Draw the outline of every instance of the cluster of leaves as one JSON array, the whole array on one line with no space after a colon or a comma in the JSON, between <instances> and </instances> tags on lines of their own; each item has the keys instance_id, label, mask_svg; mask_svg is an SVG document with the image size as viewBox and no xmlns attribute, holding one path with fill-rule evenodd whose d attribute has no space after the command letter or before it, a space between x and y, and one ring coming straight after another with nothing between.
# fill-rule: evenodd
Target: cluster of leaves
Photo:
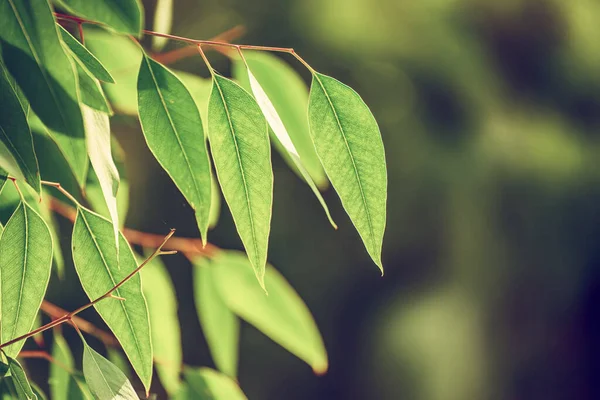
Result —
<instances>
[{"instance_id":1,"label":"cluster of leaves","mask_svg":"<svg viewBox=\"0 0 600 400\"><path fill-rule=\"evenodd\" d=\"M0 341L2 349L0 390L23 399L45 397L29 380L17 359L25 340L32 331L50 279L53 262L60 277L64 264L48 199L53 194L74 203L76 209L71 248L75 269L85 293L118 342L148 393L154 364L164 389L175 398L245 399L235 380L238 357L239 317L250 323L321 373L327 370L327 357L321 336L306 306L285 279L266 263L273 197L271 142L313 191L334 228L335 224L319 191L331 182L375 263L382 269L381 251L385 222L387 180L384 152L379 130L372 114L355 91L336 80L313 70L310 94L296 71L269 53L243 52L243 47L223 44L234 62L234 80L218 74L209 63L199 41L195 41L211 73L211 80L169 69L151 57L134 38L142 34L143 9L137 0L122 0L117 8L109 1L60 0L57 5L76 17L58 16L80 25L80 41L60 25L48 1L0 0L0 129L2 177L1 188L10 176L18 190L12 194L4 189L0 210L12 213L0 237ZM149 265L136 274L140 262L119 228L126 212L127 184L118 146L111 138L110 121L114 111L139 117L147 146L193 208L202 242L218 218L220 193L224 196L247 254L220 250L209 258L193 258L195 299L201 323L217 370L185 367L181 378L182 355L175 293L166 270L154 252L148 259ZM83 375L77 371L71 351L58 330L54 332L51 374L52 398L138 399L126 374L84 342ZM171 19L156 16L157 29L168 30ZM170 1L159 1L160 15L170 15ZM85 42L81 24L93 22L103 28L85 28ZM164 41L154 40L154 47L164 46ZM67 190L47 180L58 180Z\"/></svg>"}]
</instances>

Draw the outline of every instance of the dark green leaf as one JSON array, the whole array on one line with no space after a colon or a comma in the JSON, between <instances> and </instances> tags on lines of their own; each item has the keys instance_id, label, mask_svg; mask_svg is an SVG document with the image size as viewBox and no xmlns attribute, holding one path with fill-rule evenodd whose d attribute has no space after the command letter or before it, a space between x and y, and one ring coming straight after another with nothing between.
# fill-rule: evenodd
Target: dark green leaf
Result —
<instances>
[{"instance_id":1,"label":"dark green leaf","mask_svg":"<svg viewBox=\"0 0 600 400\"><path fill-rule=\"evenodd\" d=\"M273 187L273 176L271 164L271 157L266 120L252 96L231 80L215 74L208 112L208 136L218 178L223 194L232 214L237 229L260 284L264 289L264 275L267 253L272 209Z\"/></svg>"},{"instance_id":2,"label":"dark green leaf","mask_svg":"<svg viewBox=\"0 0 600 400\"><path fill-rule=\"evenodd\" d=\"M19 399L35 400L38 398L33 391L25 373L25 372L19 362L11 357L8 357L8 363L11 375L13 379L14 386L18 395Z\"/></svg>"},{"instance_id":3,"label":"dark green leaf","mask_svg":"<svg viewBox=\"0 0 600 400\"><path fill-rule=\"evenodd\" d=\"M142 6L138 0L96 0L92 2L88 0L59 0L60 4L73 14L86 19L102 23L118 32L140 36L144 19Z\"/></svg>"},{"instance_id":4,"label":"dark green leaf","mask_svg":"<svg viewBox=\"0 0 600 400\"><path fill-rule=\"evenodd\" d=\"M81 100L83 104L101 112L112 115L112 110L110 107L99 82L96 78L92 76L78 60L74 60L78 76L79 87L81 96ZM85 115L83 115L84 121L84 128L85 126Z\"/></svg>"},{"instance_id":5,"label":"dark green leaf","mask_svg":"<svg viewBox=\"0 0 600 400\"><path fill-rule=\"evenodd\" d=\"M69 384L68 393L69 397L65 400L95 400L88 386L84 380L78 376L71 375L69 379Z\"/></svg>"},{"instance_id":6,"label":"dark green leaf","mask_svg":"<svg viewBox=\"0 0 600 400\"><path fill-rule=\"evenodd\" d=\"M383 272L381 257L381 251L386 219L387 177L384 149L378 125L367 106L355 91L333 78L314 72L310 95L309 112L310 132L318 154L329 178L340 197L344 207L360 234L370 256Z\"/></svg>"},{"instance_id":7,"label":"dark green leaf","mask_svg":"<svg viewBox=\"0 0 600 400\"><path fill-rule=\"evenodd\" d=\"M99 400L137 400L139 399L127 377L113 364L94 350L84 342L83 365L83 370L86 381L92 394Z\"/></svg>"},{"instance_id":8,"label":"dark green leaf","mask_svg":"<svg viewBox=\"0 0 600 400\"><path fill-rule=\"evenodd\" d=\"M188 387L188 399L207 400L246 400L246 397L239 387L236 382L226 375L220 373L208 368L188 368L184 370L184 374Z\"/></svg>"},{"instance_id":9,"label":"dark green leaf","mask_svg":"<svg viewBox=\"0 0 600 400\"><path fill-rule=\"evenodd\" d=\"M115 82L112 76L100 61L83 45L66 30L59 25L59 30L64 43L68 46L71 51L87 69L90 72L99 80L104 82L113 83Z\"/></svg>"}]
</instances>

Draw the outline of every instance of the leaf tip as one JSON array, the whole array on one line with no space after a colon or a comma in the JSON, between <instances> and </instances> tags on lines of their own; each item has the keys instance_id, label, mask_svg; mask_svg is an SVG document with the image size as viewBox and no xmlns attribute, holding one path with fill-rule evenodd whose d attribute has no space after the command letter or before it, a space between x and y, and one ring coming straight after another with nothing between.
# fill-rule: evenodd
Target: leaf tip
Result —
<instances>
[{"instance_id":1,"label":"leaf tip","mask_svg":"<svg viewBox=\"0 0 600 400\"><path fill-rule=\"evenodd\" d=\"M326 359L323 363L316 364L312 366L314 374L318 376L324 376L328 371L328 363Z\"/></svg>"}]
</instances>

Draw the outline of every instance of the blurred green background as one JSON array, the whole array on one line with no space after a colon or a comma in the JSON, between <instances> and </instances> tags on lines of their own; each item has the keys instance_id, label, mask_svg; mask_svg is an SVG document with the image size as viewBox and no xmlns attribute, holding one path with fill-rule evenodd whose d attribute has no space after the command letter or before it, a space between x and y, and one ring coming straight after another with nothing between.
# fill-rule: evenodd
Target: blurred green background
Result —
<instances>
[{"instance_id":1,"label":"blurred green background","mask_svg":"<svg viewBox=\"0 0 600 400\"><path fill-rule=\"evenodd\" d=\"M206 39L241 23L247 33L236 42L295 48L316 70L335 77L357 90L372 110L381 127L388 163L389 185L387 229L384 244L385 277L380 277L332 189L324 193L340 230L332 230L310 191L274 151L275 193L269 260L283 273L309 306L323 335L330 359L330 372L317 378L309 367L248 325L242 325L239 383L250 399L391 399L438 400L487 399L596 399L600 397L600 175L598 156L600 152L600 2L590 0L175 0L173 34ZM118 116L111 125L125 151L131 194L127 227L164 234L173 226L181 236L197 236L193 212L147 150L137 120ZM179 297L185 364L212 366L193 303L191 269L183 255L165 258ZM224 209L218 226L208 240L224 248L242 248L228 211ZM55 288L49 298L70 310L83 302L83 293ZM172 67L208 76L199 56L179 61ZM227 58L211 51L210 60L219 72L231 71ZM147 28L152 26L154 1L145 1ZM286 58L308 82L309 73L291 58ZM62 231L64 246L68 246L70 230L67 222ZM66 327L65 334L75 343L75 334ZM43 371L43 361L27 363ZM167 51L181 46L170 42ZM91 312L84 317L98 322Z\"/></svg>"}]
</instances>

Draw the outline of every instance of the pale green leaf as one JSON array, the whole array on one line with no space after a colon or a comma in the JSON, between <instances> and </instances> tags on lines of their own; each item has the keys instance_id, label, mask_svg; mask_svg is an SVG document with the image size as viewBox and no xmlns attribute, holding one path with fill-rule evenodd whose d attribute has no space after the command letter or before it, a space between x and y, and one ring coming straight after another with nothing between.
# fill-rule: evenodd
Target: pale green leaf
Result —
<instances>
[{"instance_id":1,"label":"pale green leaf","mask_svg":"<svg viewBox=\"0 0 600 400\"><path fill-rule=\"evenodd\" d=\"M206 242L211 198L210 166L199 112L194 100L182 82L164 66L145 56L141 62L138 80L138 105L141 124L147 144L157 160L169 175L180 190L194 211L202 239Z\"/></svg>"},{"instance_id":2,"label":"pale green leaf","mask_svg":"<svg viewBox=\"0 0 600 400\"><path fill-rule=\"evenodd\" d=\"M207 400L246 400L247 398L234 380L227 376L209 368L185 368L184 374L188 387L188 399Z\"/></svg>"},{"instance_id":3,"label":"pale green leaf","mask_svg":"<svg viewBox=\"0 0 600 400\"><path fill-rule=\"evenodd\" d=\"M84 342L83 363L83 370L85 379L92 394L99 400L138 400L139 398L126 376L113 364L97 352Z\"/></svg>"},{"instance_id":4,"label":"pale green leaf","mask_svg":"<svg viewBox=\"0 0 600 400\"><path fill-rule=\"evenodd\" d=\"M19 362L13 358L9 356L8 361L9 368L17 394L19 399L35 400L38 398L33 391L25 373L25 372Z\"/></svg>"},{"instance_id":5,"label":"pale green leaf","mask_svg":"<svg viewBox=\"0 0 600 400\"><path fill-rule=\"evenodd\" d=\"M112 115L112 110L110 107L99 82L76 58L74 61L77 72L82 105L86 105L101 112ZM85 126L85 115L81 115L84 119L84 128Z\"/></svg>"},{"instance_id":6,"label":"pale green leaf","mask_svg":"<svg viewBox=\"0 0 600 400\"><path fill-rule=\"evenodd\" d=\"M208 105L212 87L212 80L201 77L195 74L179 71L173 71L183 82L193 98L200 112L201 118L204 122L208 120Z\"/></svg>"},{"instance_id":7,"label":"pale green leaf","mask_svg":"<svg viewBox=\"0 0 600 400\"><path fill-rule=\"evenodd\" d=\"M6 342L30 331L34 323L48 284L51 270L53 242L48 228L42 218L26 203L21 202L7 223L0 239L0 295L2 322L0 334L1 342ZM18 354L25 341L21 341L3 349L9 357L13 357Z\"/></svg>"},{"instance_id":8,"label":"pale green leaf","mask_svg":"<svg viewBox=\"0 0 600 400\"><path fill-rule=\"evenodd\" d=\"M285 160L291 163L291 167L296 168L297 164L288 157L289 146L285 145L287 141L291 141L297 152L303 165L319 188L325 188L329 184L310 138L306 109L308 104L308 89L305 83L298 73L288 64L274 55L264 52L246 52L244 56L248 65L254 76L270 100L285 129L287 138L282 137L269 122L276 135L275 141L276 147L282 154ZM246 66L242 60L236 60L233 64L233 75L248 91L251 87ZM304 180L305 176L297 171Z\"/></svg>"},{"instance_id":9,"label":"pale green leaf","mask_svg":"<svg viewBox=\"0 0 600 400\"><path fill-rule=\"evenodd\" d=\"M31 107L49 129L53 138L65 153L73 155L67 158L80 184L84 183L87 160L85 152L84 132L74 67L64 51L51 10L46 0L33 1L23 0L5 0L0 3L0 38L2 42L2 55L8 69L29 100ZM83 149L83 155L76 154Z\"/></svg>"},{"instance_id":10,"label":"pale green leaf","mask_svg":"<svg viewBox=\"0 0 600 400\"><path fill-rule=\"evenodd\" d=\"M317 198L324 210L331 225L337 230L337 226L331 216L328 208L315 183L303 164L301 158L284 125L279 115L270 99L265 92L261 85L255 77L250 69L247 69L247 74L251 90L277 139L294 164L301 175L307 183Z\"/></svg>"},{"instance_id":11,"label":"pale green leaf","mask_svg":"<svg viewBox=\"0 0 600 400\"><path fill-rule=\"evenodd\" d=\"M371 112L357 93L349 87L330 77L314 72L308 110L311 136L320 159L331 182L340 197L344 207L358 231L371 257L383 272L381 257L381 251L386 219L387 181L387 174L384 150L379 128Z\"/></svg>"},{"instance_id":12,"label":"pale green leaf","mask_svg":"<svg viewBox=\"0 0 600 400\"><path fill-rule=\"evenodd\" d=\"M7 173L4 169L0 168L0 193L2 193L2 191L7 181L8 175Z\"/></svg>"},{"instance_id":13,"label":"pale green leaf","mask_svg":"<svg viewBox=\"0 0 600 400\"><path fill-rule=\"evenodd\" d=\"M70 50L94 77L103 82L114 83L114 80L110 73L98 59L82 44L69 33L69 32L59 25L59 31L64 42Z\"/></svg>"},{"instance_id":14,"label":"pale green leaf","mask_svg":"<svg viewBox=\"0 0 600 400\"><path fill-rule=\"evenodd\" d=\"M119 254L118 261L114 241L113 223L99 215L80 207L73 227L72 249L74 264L84 290L90 299L93 300L103 295L137 268L136 260L125 238L120 233ZM152 375L152 350L148 312L146 302L142 293L140 276L136 274L112 293L127 300L107 299L93 305L120 343L135 370L145 387L149 388Z\"/></svg>"},{"instance_id":15,"label":"pale green leaf","mask_svg":"<svg viewBox=\"0 0 600 400\"><path fill-rule=\"evenodd\" d=\"M61 246L57 243L60 243L59 228L55 215L50 208L51 197L47 195L43 195L42 200L39 204L39 211L40 215L46 223L50 231L53 242L57 244L54 248L53 254L54 266L56 269L57 274L60 280L64 277L64 270L65 266L63 253Z\"/></svg>"},{"instance_id":16,"label":"pale green leaf","mask_svg":"<svg viewBox=\"0 0 600 400\"><path fill-rule=\"evenodd\" d=\"M127 359L121 350L113 347L107 347L107 356L108 360L114 364L117 368L127 375L131 372L131 366Z\"/></svg>"},{"instance_id":17,"label":"pale green leaf","mask_svg":"<svg viewBox=\"0 0 600 400\"><path fill-rule=\"evenodd\" d=\"M209 229L214 228L217 224L220 216L221 208L221 195L219 186L215 176L211 171L211 202L209 216Z\"/></svg>"},{"instance_id":18,"label":"pale green leaf","mask_svg":"<svg viewBox=\"0 0 600 400\"><path fill-rule=\"evenodd\" d=\"M169 275L162 261L157 256L141 270L144 295L147 299L150 316L150 322L154 355L156 361L155 366L161 382L168 393L172 395L177 391L180 383L179 374L182 363L181 335L177 313L178 306L175 291Z\"/></svg>"},{"instance_id":19,"label":"pale green leaf","mask_svg":"<svg viewBox=\"0 0 600 400\"><path fill-rule=\"evenodd\" d=\"M267 126L264 116L252 96L231 80L215 74L213 80L213 86L208 109L208 133L211 150L220 186L260 285L264 287L264 274L266 262L272 210L273 188L273 176Z\"/></svg>"},{"instance_id":20,"label":"pale green leaf","mask_svg":"<svg viewBox=\"0 0 600 400\"><path fill-rule=\"evenodd\" d=\"M41 190L39 166L33 145L32 135L27 120L26 115L23 109L16 92L10 82L8 74L1 63L0 65L0 111L0 139L8 149L15 160L27 183L39 193Z\"/></svg>"},{"instance_id":21,"label":"pale green leaf","mask_svg":"<svg viewBox=\"0 0 600 400\"><path fill-rule=\"evenodd\" d=\"M199 319L213 359L217 368L222 372L232 377L237 375L240 324L238 318L227 307L221 298L213 279L213 271L209 261L204 257L194 262L194 297Z\"/></svg>"},{"instance_id":22,"label":"pale green leaf","mask_svg":"<svg viewBox=\"0 0 600 400\"><path fill-rule=\"evenodd\" d=\"M59 330L54 330L54 343L52 349L52 357L54 362L50 363L50 369L48 382L50 389L50 395L52 399L68 399L70 387L71 373L74 368L74 360L70 349L66 341Z\"/></svg>"},{"instance_id":23,"label":"pale green leaf","mask_svg":"<svg viewBox=\"0 0 600 400\"><path fill-rule=\"evenodd\" d=\"M221 251L213 258L212 265L214 282L223 300L230 310L251 324L292 353L309 364L316 373L324 373L328 367L327 354L321 336L309 310L295 291L285 279L271 265L266 268L265 284L268 292L268 296L256 287L249 269L248 261L243 253L232 251Z\"/></svg>"},{"instance_id":24,"label":"pale green leaf","mask_svg":"<svg viewBox=\"0 0 600 400\"><path fill-rule=\"evenodd\" d=\"M173 14L173 0L157 0L155 10L153 28L155 32L170 34L172 24ZM152 48L157 51L163 48L168 40L167 38L158 36L152 36Z\"/></svg>"},{"instance_id":25,"label":"pale green leaf","mask_svg":"<svg viewBox=\"0 0 600 400\"><path fill-rule=\"evenodd\" d=\"M143 12L143 8L139 0L97 0L93 1L85 0L59 0L58 2L71 13L80 17L97 22L99 22L121 33L130 34L140 37L144 19Z\"/></svg>"},{"instance_id":26,"label":"pale green leaf","mask_svg":"<svg viewBox=\"0 0 600 400\"><path fill-rule=\"evenodd\" d=\"M86 134L87 147L91 164L98 179L113 227L117 253L119 249L119 222L117 206L117 192L119 185L119 174L111 153L111 140L109 120L108 115L83 105L82 109Z\"/></svg>"}]
</instances>

